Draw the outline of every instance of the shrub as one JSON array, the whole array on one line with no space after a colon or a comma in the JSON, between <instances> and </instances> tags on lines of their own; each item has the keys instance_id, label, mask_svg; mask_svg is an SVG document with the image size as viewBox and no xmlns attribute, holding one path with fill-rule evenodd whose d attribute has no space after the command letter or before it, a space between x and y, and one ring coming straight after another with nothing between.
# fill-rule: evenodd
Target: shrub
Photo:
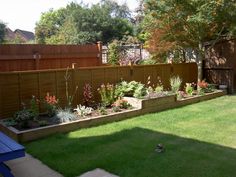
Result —
<instances>
[{"instance_id":1,"label":"shrub","mask_svg":"<svg viewBox=\"0 0 236 177\"><path fill-rule=\"evenodd\" d=\"M186 83L185 91L187 95L188 95L192 96L193 94L194 89L192 85L192 83Z\"/></svg>"},{"instance_id":2,"label":"shrub","mask_svg":"<svg viewBox=\"0 0 236 177\"><path fill-rule=\"evenodd\" d=\"M182 79L178 76L174 76L170 78L170 82L171 90L173 93L177 93L179 91L182 81Z\"/></svg>"},{"instance_id":3,"label":"shrub","mask_svg":"<svg viewBox=\"0 0 236 177\"><path fill-rule=\"evenodd\" d=\"M186 97L186 95L184 91L178 91L177 94L177 99L184 99L182 98Z\"/></svg>"},{"instance_id":4,"label":"shrub","mask_svg":"<svg viewBox=\"0 0 236 177\"><path fill-rule=\"evenodd\" d=\"M39 122L38 120L38 123L40 127L47 126L48 124L48 122L44 120L40 120Z\"/></svg>"},{"instance_id":5,"label":"shrub","mask_svg":"<svg viewBox=\"0 0 236 177\"><path fill-rule=\"evenodd\" d=\"M70 109L69 110L68 108L64 110L62 109L57 110L56 115L52 118L53 122L58 123L70 122L71 121L77 120L77 116L73 113L72 113Z\"/></svg>"},{"instance_id":6,"label":"shrub","mask_svg":"<svg viewBox=\"0 0 236 177\"><path fill-rule=\"evenodd\" d=\"M163 85L157 85L155 89L156 94L157 93L159 93L163 92L164 88Z\"/></svg>"},{"instance_id":7,"label":"shrub","mask_svg":"<svg viewBox=\"0 0 236 177\"><path fill-rule=\"evenodd\" d=\"M55 115L56 113L56 112L58 105L58 98L57 100L56 96L52 95L54 96L50 96L50 95L48 92L46 96L45 95L45 99L44 101L46 110L49 117L51 117Z\"/></svg>"},{"instance_id":8,"label":"shrub","mask_svg":"<svg viewBox=\"0 0 236 177\"><path fill-rule=\"evenodd\" d=\"M121 110L121 108L116 106L113 106L112 108L113 112L120 112Z\"/></svg>"},{"instance_id":9,"label":"shrub","mask_svg":"<svg viewBox=\"0 0 236 177\"><path fill-rule=\"evenodd\" d=\"M91 107L81 106L83 105L77 105L77 107L78 108L74 109L79 116L84 117L91 114L93 110Z\"/></svg>"},{"instance_id":10,"label":"shrub","mask_svg":"<svg viewBox=\"0 0 236 177\"><path fill-rule=\"evenodd\" d=\"M140 60L138 64L143 65L153 65L157 63L157 61L151 58L146 59Z\"/></svg>"},{"instance_id":11,"label":"shrub","mask_svg":"<svg viewBox=\"0 0 236 177\"><path fill-rule=\"evenodd\" d=\"M138 82L134 81L129 82L129 83L125 81L122 81L122 82L116 85L116 97L131 96L138 98L141 98L147 94L147 88L146 90L145 85Z\"/></svg>"},{"instance_id":12,"label":"shrub","mask_svg":"<svg viewBox=\"0 0 236 177\"><path fill-rule=\"evenodd\" d=\"M101 97L101 102L103 106L108 107L112 105L112 104L115 100L115 87L111 84L108 83L107 85L102 84L100 88L97 89Z\"/></svg>"},{"instance_id":13,"label":"shrub","mask_svg":"<svg viewBox=\"0 0 236 177\"><path fill-rule=\"evenodd\" d=\"M112 105L113 107L117 107L121 109L127 109L131 107L132 107L128 102L127 100L123 99L119 99L115 101Z\"/></svg>"},{"instance_id":14,"label":"shrub","mask_svg":"<svg viewBox=\"0 0 236 177\"><path fill-rule=\"evenodd\" d=\"M99 113L102 115L107 115L108 114L106 108L104 106L100 106L98 109Z\"/></svg>"},{"instance_id":15,"label":"shrub","mask_svg":"<svg viewBox=\"0 0 236 177\"><path fill-rule=\"evenodd\" d=\"M28 128L29 126L29 121L34 119L35 117L35 113L32 113L34 112L30 109L26 109L24 106L23 110L21 110L15 113L14 118L14 120L18 123L20 127L24 128Z\"/></svg>"},{"instance_id":16,"label":"shrub","mask_svg":"<svg viewBox=\"0 0 236 177\"><path fill-rule=\"evenodd\" d=\"M113 41L113 42L108 45L108 50L109 48L108 53L108 63L114 65L118 65L119 61L120 54L118 53L120 53L119 42L116 40Z\"/></svg>"},{"instance_id":17,"label":"shrub","mask_svg":"<svg viewBox=\"0 0 236 177\"><path fill-rule=\"evenodd\" d=\"M201 94L212 92L213 92L215 88L214 87L213 85L207 83L206 81L202 80L203 81L199 81L197 85L198 85L198 93Z\"/></svg>"},{"instance_id":18,"label":"shrub","mask_svg":"<svg viewBox=\"0 0 236 177\"><path fill-rule=\"evenodd\" d=\"M4 125L9 126L13 126L17 125L17 123L15 119L13 118L9 118L11 119L7 119L3 120Z\"/></svg>"}]
</instances>

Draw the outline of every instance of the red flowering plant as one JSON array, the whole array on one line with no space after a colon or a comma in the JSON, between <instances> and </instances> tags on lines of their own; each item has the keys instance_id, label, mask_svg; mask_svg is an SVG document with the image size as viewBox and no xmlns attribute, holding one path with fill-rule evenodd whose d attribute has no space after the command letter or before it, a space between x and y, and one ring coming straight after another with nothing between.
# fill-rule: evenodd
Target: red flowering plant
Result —
<instances>
[{"instance_id":1,"label":"red flowering plant","mask_svg":"<svg viewBox=\"0 0 236 177\"><path fill-rule=\"evenodd\" d=\"M201 94L212 92L214 89L210 84L203 80L201 81L199 81L197 85L198 85L198 93Z\"/></svg>"},{"instance_id":2,"label":"red flowering plant","mask_svg":"<svg viewBox=\"0 0 236 177\"><path fill-rule=\"evenodd\" d=\"M47 111L48 116L51 117L55 115L58 105L58 101L59 102L55 95L50 95L48 92L45 97L45 107Z\"/></svg>"}]
</instances>

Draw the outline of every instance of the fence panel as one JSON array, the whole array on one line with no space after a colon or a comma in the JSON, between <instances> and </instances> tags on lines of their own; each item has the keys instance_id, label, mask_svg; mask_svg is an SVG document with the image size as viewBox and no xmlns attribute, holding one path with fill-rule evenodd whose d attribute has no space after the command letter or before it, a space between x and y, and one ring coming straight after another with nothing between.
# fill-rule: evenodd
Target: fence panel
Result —
<instances>
[{"instance_id":1,"label":"fence panel","mask_svg":"<svg viewBox=\"0 0 236 177\"><path fill-rule=\"evenodd\" d=\"M114 84L120 81L121 79L129 81L133 80L140 81L145 84L147 84L147 80L150 75L150 85L156 85L159 79L160 79L165 88L169 88L169 81L170 77L177 74L182 78L184 82L197 82L197 66L194 62L188 64L165 64L145 66L137 66L129 67L131 66L117 67L97 67L73 69L69 69L68 73L70 77L68 81L69 95L73 95L76 89L76 85L78 88L74 97L73 106L75 106L83 101L83 88L86 83L88 83L92 86L92 90L96 101L100 98L97 89L102 84L110 83ZM21 102L29 103L29 102L33 95L37 97L40 101L39 104L41 112L44 108L43 101L48 91L52 95L56 95L59 100L59 102L62 107L67 104L66 93L66 86L65 77L66 69L59 69L55 70L39 71L11 72L0 73L0 118L4 118L12 116L17 111L21 108Z\"/></svg>"},{"instance_id":2,"label":"fence panel","mask_svg":"<svg viewBox=\"0 0 236 177\"><path fill-rule=\"evenodd\" d=\"M67 68L68 66L72 66L72 64L76 63L76 67L102 66L102 58L101 43L96 44L84 45L51 45L29 44L20 45L16 44L8 44L0 45L0 72L15 71L38 70L48 69Z\"/></svg>"},{"instance_id":3,"label":"fence panel","mask_svg":"<svg viewBox=\"0 0 236 177\"><path fill-rule=\"evenodd\" d=\"M18 111L20 108L21 101L20 98L20 89L19 74L6 74L8 75L3 74L1 75L0 90L0 94L1 98L0 103L0 116L1 118L5 118L9 116L12 116L14 112Z\"/></svg>"}]
</instances>

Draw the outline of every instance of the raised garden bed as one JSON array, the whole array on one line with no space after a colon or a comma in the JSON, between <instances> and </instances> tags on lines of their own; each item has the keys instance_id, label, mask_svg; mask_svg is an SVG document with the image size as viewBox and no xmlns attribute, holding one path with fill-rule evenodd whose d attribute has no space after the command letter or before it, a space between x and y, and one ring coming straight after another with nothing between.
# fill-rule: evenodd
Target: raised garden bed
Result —
<instances>
[{"instance_id":1,"label":"raised garden bed","mask_svg":"<svg viewBox=\"0 0 236 177\"><path fill-rule=\"evenodd\" d=\"M175 95L171 95L163 96L155 98L150 98L140 99L125 97L125 98L134 108L131 110L125 110L121 112L112 113L108 115L98 116L85 118L83 119L70 122L46 126L33 129L20 131L15 128L11 126L6 126L2 120L0 123L0 130L2 131L16 140L20 142L25 142L34 140L54 134L60 132L67 132L75 130L80 128L84 128L104 124L110 122L118 121L122 120L136 116L152 112L156 112L168 109L182 106L214 98L225 95L226 93L222 91L217 91L200 96L195 96L191 97L181 100L177 100Z\"/></svg>"}]
</instances>

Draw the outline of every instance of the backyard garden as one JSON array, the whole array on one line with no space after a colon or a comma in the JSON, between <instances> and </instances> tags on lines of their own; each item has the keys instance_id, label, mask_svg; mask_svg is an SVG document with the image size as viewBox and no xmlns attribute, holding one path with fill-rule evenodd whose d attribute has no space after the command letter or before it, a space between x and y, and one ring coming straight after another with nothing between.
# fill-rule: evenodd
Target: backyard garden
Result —
<instances>
[{"instance_id":1,"label":"backyard garden","mask_svg":"<svg viewBox=\"0 0 236 177\"><path fill-rule=\"evenodd\" d=\"M17 43L18 39L7 39L8 24L0 21L0 156L0 176L11 176L11 173L24 177L54 176L77 177L93 170L100 169L120 177L236 177L236 106L235 83L236 62L232 60L235 56L236 17L235 2L231 0L220 1L216 0L196 1L163 0L159 1L147 0L137 0L137 10L131 11L126 3L122 4L112 0L102 0L95 4L78 3L74 1L59 9L51 9L41 14L39 21L35 23L35 40L30 44ZM14 160L21 157L20 161Z\"/></svg>"},{"instance_id":2,"label":"backyard garden","mask_svg":"<svg viewBox=\"0 0 236 177\"><path fill-rule=\"evenodd\" d=\"M99 167L120 176L130 177L137 176L137 177L150 176L171 177L176 176L187 177L191 176L202 177L232 177L236 175L235 168L236 161L235 142L236 133L235 130L236 121L235 116L236 111L235 106L236 100L236 96L224 96L215 99L183 107L152 114L148 114L123 121L104 125L92 128L79 130L65 134L58 134L50 137L25 144L28 152L49 166L67 177L77 176L85 172ZM161 153L157 148L160 143L164 147Z\"/></svg>"},{"instance_id":3,"label":"backyard garden","mask_svg":"<svg viewBox=\"0 0 236 177\"><path fill-rule=\"evenodd\" d=\"M76 95L78 91L78 86L72 87L71 82L72 77L67 68L64 74L64 85L65 90L64 95L56 96L48 92L46 94L42 99L32 95L31 100L24 99L21 104L21 109L13 114L12 118L3 119L0 124L3 131L10 135L14 134L16 140L23 142L34 140L59 132L66 132L78 129L79 128L85 128L121 120L148 113L155 112L182 106L224 95L225 93L216 89L215 85L209 84L203 80L196 83L183 83L183 80L178 75L172 76L169 80L168 87L164 87L159 76L155 81L151 80L151 76L148 77L145 84L134 80L130 81L123 80L115 84L103 83L97 88L93 89L91 85L87 83L85 83L82 89L82 103L75 103ZM64 96L65 100L64 104L60 104L60 96ZM99 96L96 99L94 95Z\"/></svg>"}]
</instances>

